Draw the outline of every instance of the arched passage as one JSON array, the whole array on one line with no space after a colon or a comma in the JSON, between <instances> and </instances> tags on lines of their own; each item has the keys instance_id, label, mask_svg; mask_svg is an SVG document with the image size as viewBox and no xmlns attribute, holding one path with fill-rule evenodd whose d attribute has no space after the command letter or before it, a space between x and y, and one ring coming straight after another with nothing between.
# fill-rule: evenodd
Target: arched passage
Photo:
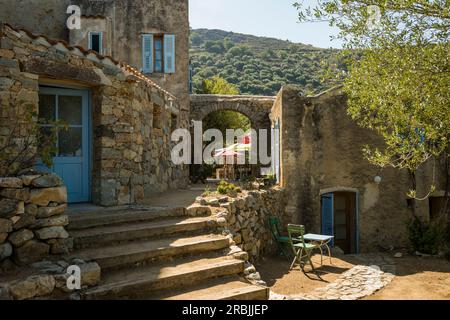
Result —
<instances>
[{"instance_id":1,"label":"arched passage","mask_svg":"<svg viewBox=\"0 0 450 320\"><path fill-rule=\"evenodd\" d=\"M247 117L251 123L251 128L259 132L260 129L267 129L267 141L268 150L270 150L271 144L271 139L270 135L271 131L271 122L269 116L273 106L276 97L266 96L244 96L222 95L191 95L191 110L190 117L191 121L203 121L207 116L216 112L225 110L237 112ZM254 176L259 174L259 166L254 166L253 171ZM257 141L259 145L262 141ZM266 166L269 167L270 163Z\"/></svg>"}]
</instances>

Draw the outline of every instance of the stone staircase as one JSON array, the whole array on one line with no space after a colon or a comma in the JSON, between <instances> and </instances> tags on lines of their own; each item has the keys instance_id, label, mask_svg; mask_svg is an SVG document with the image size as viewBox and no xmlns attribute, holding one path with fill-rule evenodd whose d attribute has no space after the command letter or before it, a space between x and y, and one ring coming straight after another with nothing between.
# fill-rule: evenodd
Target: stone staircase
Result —
<instances>
[{"instance_id":1,"label":"stone staircase","mask_svg":"<svg viewBox=\"0 0 450 320\"><path fill-rule=\"evenodd\" d=\"M258 285L253 285L242 277L245 266L245 261L237 259L231 253L229 238L219 234L215 217L203 211L188 212L187 208L176 207L172 208L152 208L116 209L87 212L71 215L69 231L74 240L75 249L71 256L87 261L95 261L100 265L102 274L101 282L98 286L82 291L82 299L175 299L188 300L253 299L258 300L269 299L269 289Z\"/></svg>"}]
</instances>

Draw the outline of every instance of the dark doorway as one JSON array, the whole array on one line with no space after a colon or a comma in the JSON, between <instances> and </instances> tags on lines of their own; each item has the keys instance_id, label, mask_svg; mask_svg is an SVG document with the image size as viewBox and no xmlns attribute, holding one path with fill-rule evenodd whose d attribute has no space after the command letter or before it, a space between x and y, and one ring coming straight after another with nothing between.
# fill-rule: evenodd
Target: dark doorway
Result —
<instances>
[{"instance_id":1,"label":"dark doorway","mask_svg":"<svg viewBox=\"0 0 450 320\"><path fill-rule=\"evenodd\" d=\"M325 234L334 236L334 245L342 249L346 254L357 252L356 238L357 236L356 211L356 193L352 192L335 192L322 195L322 233Z\"/></svg>"}]
</instances>

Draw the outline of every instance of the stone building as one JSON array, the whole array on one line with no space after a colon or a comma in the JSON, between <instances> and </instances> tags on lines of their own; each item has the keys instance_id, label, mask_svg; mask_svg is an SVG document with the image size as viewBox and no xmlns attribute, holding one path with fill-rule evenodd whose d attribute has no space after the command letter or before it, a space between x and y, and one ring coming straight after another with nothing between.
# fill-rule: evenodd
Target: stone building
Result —
<instances>
[{"instance_id":1,"label":"stone building","mask_svg":"<svg viewBox=\"0 0 450 320\"><path fill-rule=\"evenodd\" d=\"M81 0L0 0L0 21L6 22L16 27L24 28L38 34L43 34L49 37L63 40L73 46L80 46L87 49L96 49L100 54L113 57L120 61L124 61L145 74L158 84L176 96L179 101L184 120L188 118L189 102L189 29L188 0ZM67 24L72 14L67 13L69 5L77 5L81 10L81 29L68 30ZM68 10L74 14L78 12Z\"/></svg>"},{"instance_id":2,"label":"stone building","mask_svg":"<svg viewBox=\"0 0 450 320\"><path fill-rule=\"evenodd\" d=\"M171 147L170 134L180 123L174 120L180 115L180 107L177 98L129 65L81 48L68 46L65 42L51 40L42 35L37 35L1 24L0 71L2 117L1 121L2 135L6 136L22 121L19 117L24 111L24 105L28 105L41 116L64 120L70 128L61 131L58 138L59 153L54 159L52 170L62 177L67 188L69 202L92 202L106 206L136 203L148 195L184 186L187 180L187 167L173 165L170 156ZM24 125L21 136L27 135Z\"/></svg>"},{"instance_id":3,"label":"stone building","mask_svg":"<svg viewBox=\"0 0 450 320\"><path fill-rule=\"evenodd\" d=\"M249 117L255 129L279 129L270 142L272 149L272 169L287 194L288 202L283 222L305 224L308 231L336 235L335 243L346 252L360 252L407 244L406 220L410 219L414 205L418 215L428 220L436 210L435 200L443 194L443 175L436 171L437 190L428 201L415 202L405 196L411 185L407 173L391 169L380 170L364 159L361 150L365 144L382 146L382 139L372 132L358 127L346 113L346 97L337 89L307 98L295 87L285 86L276 97L253 97L189 96L189 64L188 51L189 39L188 0L149 1L145 0L0 0L0 20L9 24L0 23L0 104L2 108L0 123L0 138L4 140L18 124L21 128L18 140L27 133L28 126L19 120L25 103L41 115L69 121L69 128L59 140L60 154L55 158L52 170L62 177L68 189L68 202L88 202L108 206L139 203L149 195L185 186L189 180L188 166L175 166L170 159L171 144L170 135L174 128L189 128L190 120L201 120L210 113L219 110L235 110ZM417 174L418 194L425 194L433 179L433 165L429 163ZM69 5L78 5L81 9L81 29L69 30L66 24L73 11L66 12ZM375 176L381 176L381 182L375 182Z\"/></svg>"},{"instance_id":4,"label":"stone building","mask_svg":"<svg viewBox=\"0 0 450 320\"><path fill-rule=\"evenodd\" d=\"M305 97L297 87L286 86L279 92L270 116L274 126L280 125L280 171L281 185L286 189L288 202L286 210L285 223L293 222L305 224L308 231L316 233L334 234L335 244L347 253L373 251L408 245L407 229L406 224L413 214L412 205L416 205L416 214L427 222L433 214L432 204L443 195L444 175L437 163L433 180L433 163L426 163L416 176L418 195L426 195L432 183L436 184L437 190L428 201L413 201L406 196L411 187L409 173L388 167L382 170L368 162L363 156L362 147L367 145L383 147L383 139L373 131L359 127L347 113L346 96L337 88L312 97ZM381 177L381 182L374 181L377 176Z\"/></svg>"}]
</instances>

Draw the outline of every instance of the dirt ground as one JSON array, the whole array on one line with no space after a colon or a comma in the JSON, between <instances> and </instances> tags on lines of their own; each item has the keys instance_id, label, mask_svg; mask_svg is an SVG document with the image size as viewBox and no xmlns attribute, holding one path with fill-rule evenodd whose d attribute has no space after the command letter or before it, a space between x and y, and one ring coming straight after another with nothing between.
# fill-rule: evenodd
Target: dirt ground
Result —
<instances>
[{"instance_id":1,"label":"dirt ground","mask_svg":"<svg viewBox=\"0 0 450 320\"><path fill-rule=\"evenodd\" d=\"M396 270L396 275L393 281L385 287L374 294L363 299L367 300L410 300L414 299L425 300L450 300L450 261L444 259L429 257L406 256L399 258L395 258ZM333 257L331 266L329 259L324 259L324 265L320 267L320 255L315 255L312 260L318 271L320 278L314 274L309 272L305 275L298 266L289 272L290 261L283 257L267 257L258 263L257 268L262 278L271 288L272 292L284 295L295 295L308 293L318 288L323 287L337 279L340 275L360 262L353 257L341 256ZM311 270L306 267L306 271Z\"/></svg>"},{"instance_id":2,"label":"dirt ground","mask_svg":"<svg viewBox=\"0 0 450 320\"><path fill-rule=\"evenodd\" d=\"M421 257L407 256L396 260L396 276L391 283L384 288L373 295L364 299L371 300L450 300L450 262L444 259L428 257Z\"/></svg>"}]
</instances>

